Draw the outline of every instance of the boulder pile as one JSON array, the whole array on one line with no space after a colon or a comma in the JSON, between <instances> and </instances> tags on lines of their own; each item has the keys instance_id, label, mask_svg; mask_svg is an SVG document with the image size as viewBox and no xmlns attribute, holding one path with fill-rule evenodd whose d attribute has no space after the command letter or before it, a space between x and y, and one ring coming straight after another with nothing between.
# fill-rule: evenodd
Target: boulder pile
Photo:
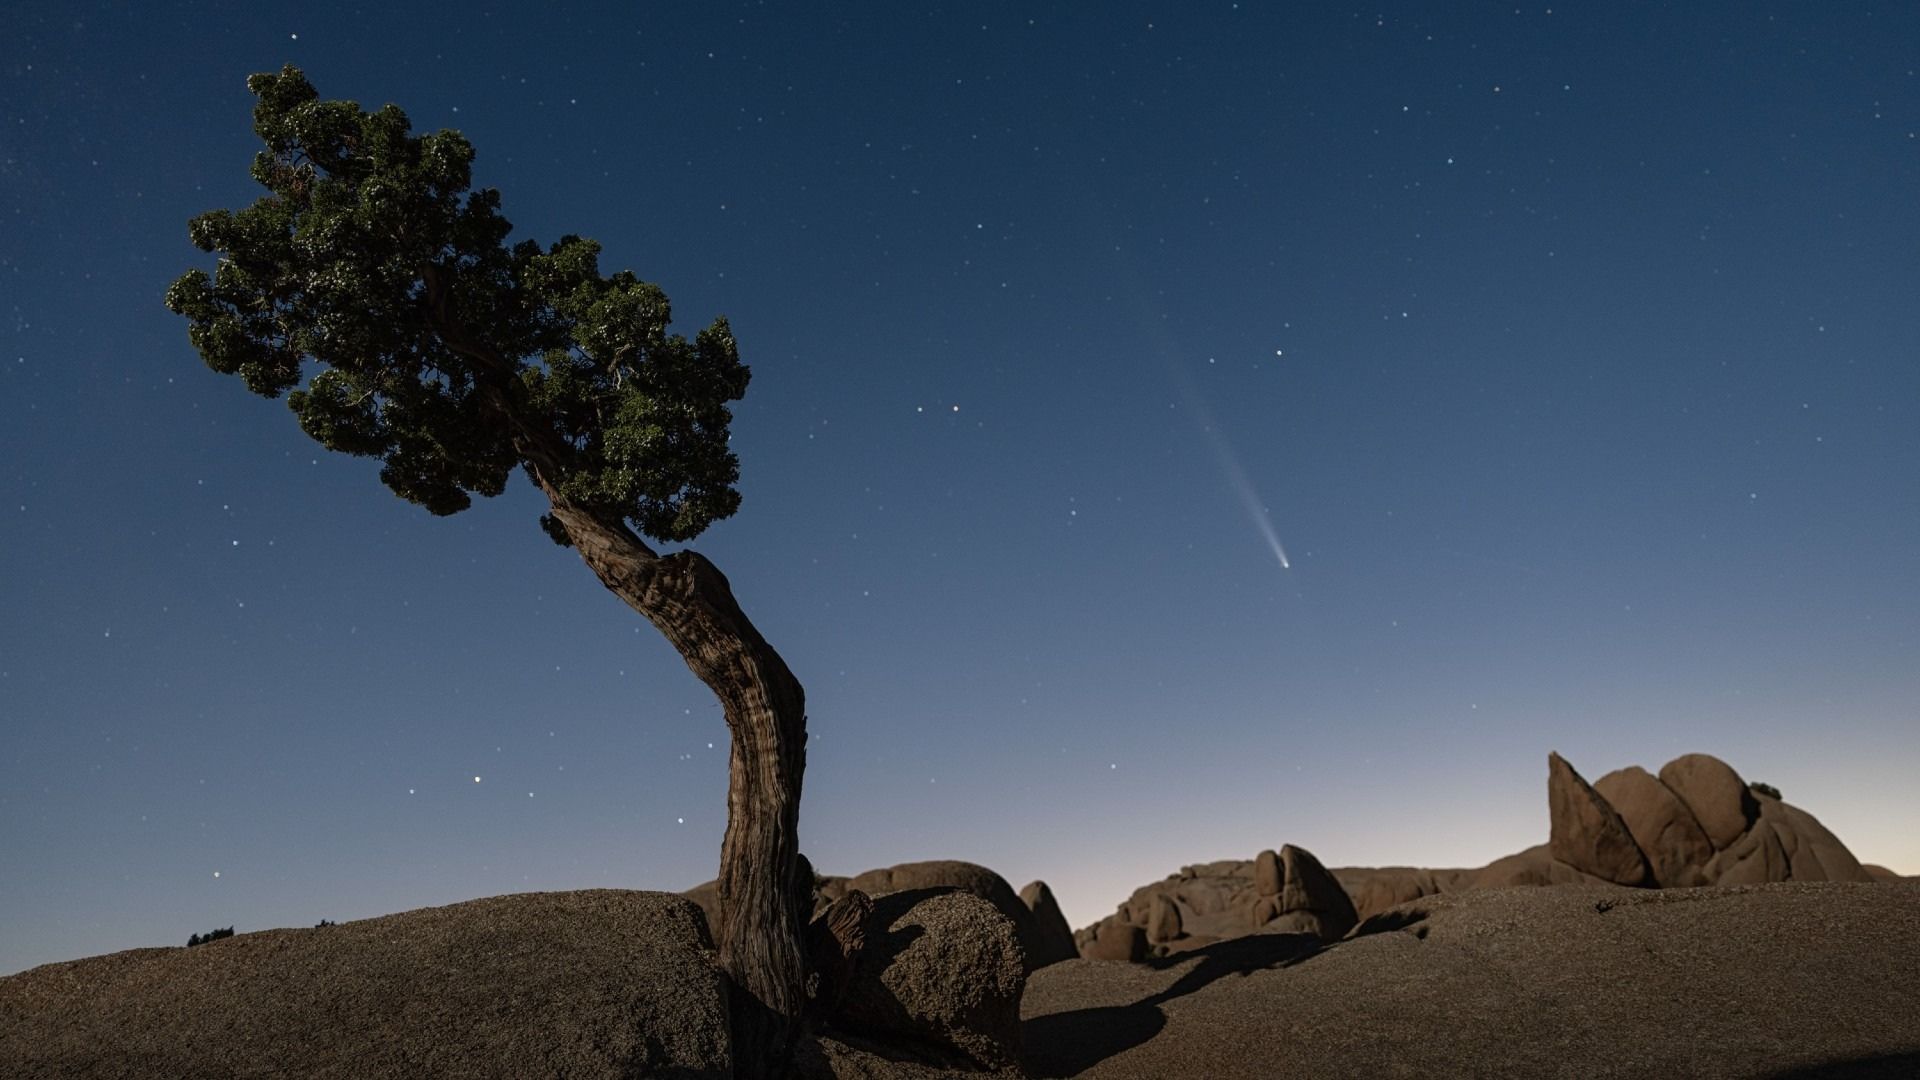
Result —
<instances>
[{"instance_id":1,"label":"boulder pile","mask_svg":"<svg viewBox=\"0 0 1920 1080\"><path fill-rule=\"evenodd\" d=\"M1278 851L1264 850L1251 860L1226 860L1188 866L1163 880L1138 888L1112 915L1073 935L1081 956L1091 959L1134 961L1177 954L1225 939L1252 933L1298 933L1334 941L1346 935L1358 921L1351 898L1332 874L1308 850L1285 844Z\"/></svg>"},{"instance_id":2,"label":"boulder pile","mask_svg":"<svg viewBox=\"0 0 1920 1080\"><path fill-rule=\"evenodd\" d=\"M1766 785L1749 785L1728 764L1708 754L1682 754L1653 774L1637 766L1612 771L1590 784L1557 752L1548 756L1548 841L1475 869L1381 868L1324 868L1311 854L1290 844L1247 860L1226 860L1185 866L1176 874L1137 889L1112 915L1074 933L1073 941L1084 958L1135 962L1170 955L1248 933L1309 933L1329 941L1345 936L1359 921L1412 899L1465 889L1568 884L1669 888L1793 881L1865 882L1895 876L1864 867L1839 840L1809 813L1783 801Z\"/></svg>"},{"instance_id":3,"label":"boulder pile","mask_svg":"<svg viewBox=\"0 0 1920 1080\"><path fill-rule=\"evenodd\" d=\"M1781 800L1763 785L1749 785L1724 760L1698 753L1678 756L1653 775L1640 767L1618 768L1590 784L1558 754L1548 755L1549 841L1476 869L1340 868L1332 871L1353 898L1361 919L1408 900L1460 889L1559 884L1601 884L1670 888L1794 881L1863 882L1877 880L1830 831L1808 812Z\"/></svg>"},{"instance_id":4,"label":"boulder pile","mask_svg":"<svg viewBox=\"0 0 1920 1080\"><path fill-rule=\"evenodd\" d=\"M976 864L952 859L899 864L849 877L813 874L813 924L809 930L812 1005L809 1018L820 1039L818 1047L803 1047L795 1067L798 1075L867 1075L855 1060L862 1051L876 1053L900 1068L939 1070L938 1075L974 1072L1016 1073L1021 1054L1020 1009L1026 978L1034 969L1075 957L1072 934L1047 883L1035 880L1017 894L1000 874ZM709 923L717 921L717 885L710 881L683 894L702 908Z\"/></svg>"},{"instance_id":5,"label":"boulder pile","mask_svg":"<svg viewBox=\"0 0 1920 1080\"><path fill-rule=\"evenodd\" d=\"M817 917L836 901L856 890L876 899L895 892L933 888L945 888L968 892L986 901L1011 922L1025 959L1026 972L1077 956L1071 930L1045 881L1035 880L1016 893L1001 875L983 866L959 860L929 860L870 870L851 877L815 874L813 915ZM709 881L681 893L703 909L710 926L718 920L717 882Z\"/></svg>"},{"instance_id":6,"label":"boulder pile","mask_svg":"<svg viewBox=\"0 0 1920 1080\"><path fill-rule=\"evenodd\" d=\"M1687 754L1664 765L1656 778L1637 768L1618 770L1596 780L1591 790L1617 811L1659 886L1725 885L1788 881L1866 882L1874 879L1845 846L1812 815L1785 802L1764 788L1746 784L1728 764L1706 754Z\"/></svg>"}]
</instances>

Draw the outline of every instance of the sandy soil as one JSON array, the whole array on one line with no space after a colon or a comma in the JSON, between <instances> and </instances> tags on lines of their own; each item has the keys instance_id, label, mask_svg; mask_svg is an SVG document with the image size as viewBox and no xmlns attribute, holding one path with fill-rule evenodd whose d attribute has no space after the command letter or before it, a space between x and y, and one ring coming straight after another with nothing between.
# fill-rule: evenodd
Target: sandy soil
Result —
<instances>
[{"instance_id":1,"label":"sandy soil","mask_svg":"<svg viewBox=\"0 0 1920 1080\"><path fill-rule=\"evenodd\" d=\"M1793 883L1660 891L1566 886L1446 893L1390 909L1335 945L1302 935L1254 934L1144 965L1068 960L1032 973L1021 996L1026 1076L1224 1080L1283 1077L1768 1078L1920 1077L1920 880L1863 884ZM73 1078L217 1075L452 1077L631 1076L638 1062L725 1062L726 1005L695 906L669 894L601 890L494 898L317 930L260 931L194 949L144 949L46 967L0 981L0 1075ZM899 1048L828 1038L803 1046L802 1076L871 1080L969 1075L900 1060ZM712 1063L678 1074L723 1075Z\"/></svg>"},{"instance_id":2,"label":"sandy soil","mask_svg":"<svg viewBox=\"0 0 1920 1080\"><path fill-rule=\"evenodd\" d=\"M1920 881L1882 884L1780 884L1683 890L1528 888L1437 896L1396 908L1343 942L1328 946L1294 935L1261 935L1225 942L1152 966L1072 960L1034 973L1022 998L1028 1072L1039 1077L1166 1078L1468 1076L1559 1077L1920 1077Z\"/></svg>"}]
</instances>

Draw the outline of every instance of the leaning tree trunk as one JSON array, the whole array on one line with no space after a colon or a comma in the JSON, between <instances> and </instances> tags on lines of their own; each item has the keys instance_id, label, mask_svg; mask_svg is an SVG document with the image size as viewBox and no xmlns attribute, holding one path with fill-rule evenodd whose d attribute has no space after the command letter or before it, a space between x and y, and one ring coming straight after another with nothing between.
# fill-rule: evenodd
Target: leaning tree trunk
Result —
<instances>
[{"instance_id":1,"label":"leaning tree trunk","mask_svg":"<svg viewBox=\"0 0 1920 1080\"><path fill-rule=\"evenodd\" d=\"M569 504L565 497L548 487L556 519L602 583L661 630L720 701L731 733L728 815L718 880L720 925L714 928L721 962L735 986L732 1006L736 1076L783 1076L805 1002L802 939L811 911L799 905L812 894L812 882L796 883L798 810L805 762L804 692L796 677L739 608L722 573L704 556L689 550L659 557L622 524L610 524Z\"/></svg>"},{"instance_id":2,"label":"leaning tree trunk","mask_svg":"<svg viewBox=\"0 0 1920 1080\"><path fill-rule=\"evenodd\" d=\"M553 509L552 514L601 583L656 626L719 699L731 734L728 816L718 881L720 925L714 928L722 968L731 976L733 1045L737 1077L784 1077L806 1003L803 937L811 912L812 880L800 881L797 827L806 749L804 693L800 683L739 607L723 574L704 557L689 550L661 557L621 520L578 506L557 488L573 452L548 423L528 416L515 398L513 364L453 318L444 269L426 266L424 308L428 324L450 349L474 363L476 385L510 432L516 449Z\"/></svg>"}]
</instances>

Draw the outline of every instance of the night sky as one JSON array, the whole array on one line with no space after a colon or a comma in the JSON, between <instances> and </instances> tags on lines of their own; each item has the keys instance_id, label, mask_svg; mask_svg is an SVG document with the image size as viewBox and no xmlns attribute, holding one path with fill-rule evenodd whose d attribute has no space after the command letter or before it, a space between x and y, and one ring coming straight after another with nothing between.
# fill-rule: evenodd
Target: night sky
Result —
<instances>
[{"instance_id":1,"label":"night sky","mask_svg":"<svg viewBox=\"0 0 1920 1080\"><path fill-rule=\"evenodd\" d=\"M476 144L475 183L500 189L518 240L582 233L672 297L681 333L727 315L754 378L733 425L744 507L696 541L808 688L811 731L801 845L824 873L951 857L1050 882L1076 927L1180 865L1298 843L1333 865L1478 865L1546 838L1546 753L1557 749L1587 775L1709 751L1822 819L1862 860L1920 874L1920 49L1920 8L1811 3L1529 4L604 4L556 14L528 5L99 5L15 0L0 25L0 972L234 927L308 926L509 892L607 887L681 890L714 876L725 815L727 733L716 704L662 637L541 532L530 484L440 520L382 488L375 463L320 450L285 409L206 369L160 298L173 277L213 261L187 242L191 215L252 202L249 73L299 64L324 96L402 105L421 132L456 126Z\"/></svg>"}]
</instances>

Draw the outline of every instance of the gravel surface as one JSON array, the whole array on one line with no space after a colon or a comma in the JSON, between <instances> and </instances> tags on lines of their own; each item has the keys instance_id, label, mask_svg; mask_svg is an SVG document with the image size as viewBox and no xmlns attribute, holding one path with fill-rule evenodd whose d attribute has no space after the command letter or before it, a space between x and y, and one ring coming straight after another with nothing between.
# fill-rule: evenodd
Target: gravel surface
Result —
<instances>
[{"instance_id":1,"label":"gravel surface","mask_svg":"<svg viewBox=\"0 0 1920 1080\"><path fill-rule=\"evenodd\" d=\"M1920 1078L1920 880L1869 884L1778 884L1664 891L1563 887L1448 893L1392 908L1333 946L1303 935L1253 934L1148 965L1069 960L1032 973L1021 1000L1026 1075L1097 1080L1308 1077L1743 1078ZM190 1076L371 1077L725 1076L724 1014L709 946L693 905L676 896L605 891L494 898L319 929L248 933L195 948L143 949L44 967L0 980L0 1077ZM923 1080L960 1074L911 1062L887 1047L844 1036L805 1044L800 1062L804 1076L845 1080Z\"/></svg>"},{"instance_id":2,"label":"gravel surface","mask_svg":"<svg viewBox=\"0 0 1920 1080\"><path fill-rule=\"evenodd\" d=\"M1529 888L1446 894L1394 908L1345 941L1323 948L1305 937L1270 935L1236 939L1152 967L1073 960L1034 973L1023 1000L1028 1070L1033 1076L1103 1078L1393 1077L1397 1076L1778 1078L1920 1076L1920 882L1874 884L1793 883L1680 890Z\"/></svg>"},{"instance_id":3,"label":"gravel surface","mask_svg":"<svg viewBox=\"0 0 1920 1080\"><path fill-rule=\"evenodd\" d=\"M640 1075L723 1078L731 1074L726 996L697 906L672 894L615 889L502 896L324 927L250 932L196 946L140 949L37 968L0 980L0 1078L39 1078L329 1077L344 1080L492 1077L616 1078Z\"/></svg>"}]
</instances>

